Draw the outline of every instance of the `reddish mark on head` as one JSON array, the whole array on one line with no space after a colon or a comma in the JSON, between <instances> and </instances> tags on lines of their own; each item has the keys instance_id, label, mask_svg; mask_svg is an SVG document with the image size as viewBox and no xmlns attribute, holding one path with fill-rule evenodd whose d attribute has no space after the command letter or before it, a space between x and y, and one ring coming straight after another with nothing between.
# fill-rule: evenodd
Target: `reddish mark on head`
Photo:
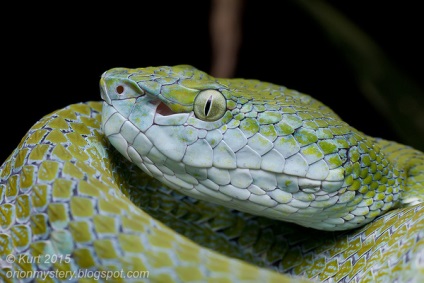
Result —
<instances>
[{"instance_id":1,"label":"reddish mark on head","mask_svg":"<svg viewBox=\"0 0 424 283\"><path fill-rule=\"evenodd\" d=\"M159 102L161 103L157 106L156 113L157 113L163 116L167 116L170 115L175 114L167 105L162 102Z\"/></svg>"}]
</instances>

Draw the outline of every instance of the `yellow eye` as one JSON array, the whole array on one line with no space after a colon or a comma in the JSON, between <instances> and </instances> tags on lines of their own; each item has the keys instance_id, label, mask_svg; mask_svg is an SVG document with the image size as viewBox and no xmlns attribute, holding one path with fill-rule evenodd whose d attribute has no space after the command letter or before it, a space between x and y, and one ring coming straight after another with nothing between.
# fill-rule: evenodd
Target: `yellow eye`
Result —
<instances>
[{"instance_id":1,"label":"yellow eye","mask_svg":"<svg viewBox=\"0 0 424 283\"><path fill-rule=\"evenodd\" d=\"M222 93L216 90L210 90L205 90L200 92L195 99L194 104L194 112L197 118L206 121L215 121L221 118L225 114L226 110L226 100Z\"/></svg>"}]
</instances>

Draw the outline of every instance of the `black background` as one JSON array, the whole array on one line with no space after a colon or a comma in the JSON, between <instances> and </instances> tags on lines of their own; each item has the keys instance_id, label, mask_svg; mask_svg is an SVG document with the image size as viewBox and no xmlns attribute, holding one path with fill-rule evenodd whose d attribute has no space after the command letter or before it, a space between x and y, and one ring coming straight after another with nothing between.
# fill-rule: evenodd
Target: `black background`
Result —
<instances>
[{"instance_id":1,"label":"black background","mask_svg":"<svg viewBox=\"0 0 424 283\"><path fill-rule=\"evenodd\" d=\"M139 5L135 6L123 2L93 7L64 2L59 6L24 6L2 12L9 16L2 29L3 85L1 102L0 163L11 153L31 126L44 115L70 104L85 101L100 100L98 85L99 77L105 70L115 67L136 67L183 64L189 64L208 72L211 64L211 52L208 21L211 1L139 1ZM236 73L237 77L253 78L280 84L312 95L331 107L348 123L370 135L399 140L388 123L384 120L361 94L354 76L346 62L312 18L291 1L250 1L245 2L243 17L243 40ZM419 1L340 1L329 2L373 38L397 67L424 88L421 69L424 62L422 36L423 21Z\"/></svg>"}]
</instances>

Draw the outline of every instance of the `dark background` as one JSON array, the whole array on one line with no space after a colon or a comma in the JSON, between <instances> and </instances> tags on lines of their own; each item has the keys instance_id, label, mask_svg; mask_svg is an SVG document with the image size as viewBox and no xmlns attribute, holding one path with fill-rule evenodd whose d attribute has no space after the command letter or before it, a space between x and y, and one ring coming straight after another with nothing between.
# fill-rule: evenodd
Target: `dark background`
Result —
<instances>
[{"instance_id":1,"label":"dark background","mask_svg":"<svg viewBox=\"0 0 424 283\"><path fill-rule=\"evenodd\" d=\"M115 67L138 67L164 65L189 64L208 72L211 65L211 52L209 32L209 22L210 1L158 1L146 4L153 1L139 1L140 5L112 3L101 7L89 8L83 5L72 5L68 2L63 3L63 7L25 6L26 12L10 10L10 19L2 27L3 89L1 102L0 165L6 159L32 125L43 116L69 104L100 99L98 84L100 76L105 70ZM237 77L254 78L279 84L310 94L331 107L348 123L370 135L389 139L400 140L388 123L362 95L351 70L336 48L325 36L315 21L292 1L249 1L245 2L243 17L243 40L236 72ZM420 2L406 1L327 1L374 39L396 66L424 88L421 69L424 63L422 36L423 20Z\"/></svg>"}]
</instances>

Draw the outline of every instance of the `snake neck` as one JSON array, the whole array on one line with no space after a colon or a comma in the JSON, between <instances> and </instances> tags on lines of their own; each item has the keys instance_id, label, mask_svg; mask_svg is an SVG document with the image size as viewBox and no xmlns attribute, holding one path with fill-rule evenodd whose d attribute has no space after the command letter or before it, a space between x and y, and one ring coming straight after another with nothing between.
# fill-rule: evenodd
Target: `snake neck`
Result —
<instances>
[{"instance_id":1,"label":"snake neck","mask_svg":"<svg viewBox=\"0 0 424 283\"><path fill-rule=\"evenodd\" d=\"M375 141L381 148L381 152L384 153L389 162L394 165L394 168L399 171L403 179L401 198L401 204L404 206L409 206L424 202L424 153L411 147L391 141L380 139L375 139Z\"/></svg>"}]
</instances>

